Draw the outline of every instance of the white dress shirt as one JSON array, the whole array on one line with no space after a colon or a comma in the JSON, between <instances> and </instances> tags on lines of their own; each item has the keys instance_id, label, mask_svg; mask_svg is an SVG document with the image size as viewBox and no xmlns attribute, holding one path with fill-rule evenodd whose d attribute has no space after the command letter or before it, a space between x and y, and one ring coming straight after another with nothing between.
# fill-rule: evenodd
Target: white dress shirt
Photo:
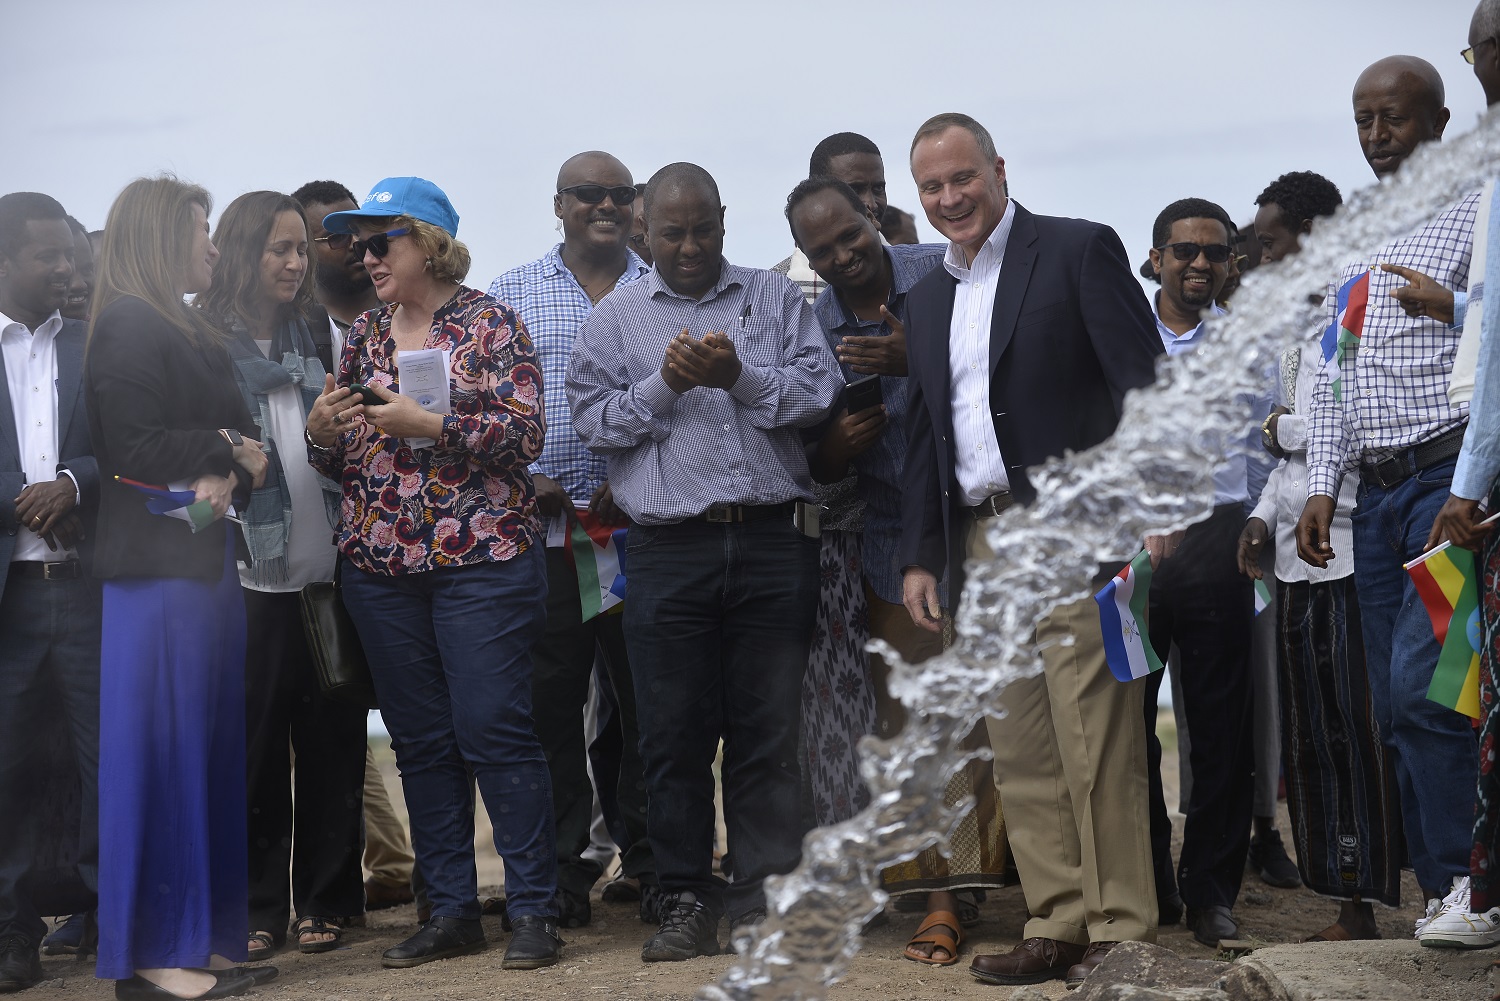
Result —
<instances>
[{"instance_id":1,"label":"white dress shirt","mask_svg":"<svg viewBox=\"0 0 1500 1001\"><path fill-rule=\"evenodd\" d=\"M49 482L59 477L59 460L56 337L63 323L60 313L55 312L34 331L0 313L0 341L23 471L28 485ZM17 533L11 562L30 561L53 562L75 557L73 550L54 550L27 526L21 526Z\"/></svg>"},{"instance_id":2,"label":"white dress shirt","mask_svg":"<svg viewBox=\"0 0 1500 1001\"><path fill-rule=\"evenodd\" d=\"M973 507L995 494L1009 490L1009 482L994 430L994 418L990 405L990 339L998 280L1015 214L1014 201L1008 201L1005 213L971 264L966 265L963 247L950 243L943 265L957 280L950 331L950 375L956 481L966 504Z\"/></svg>"}]
</instances>

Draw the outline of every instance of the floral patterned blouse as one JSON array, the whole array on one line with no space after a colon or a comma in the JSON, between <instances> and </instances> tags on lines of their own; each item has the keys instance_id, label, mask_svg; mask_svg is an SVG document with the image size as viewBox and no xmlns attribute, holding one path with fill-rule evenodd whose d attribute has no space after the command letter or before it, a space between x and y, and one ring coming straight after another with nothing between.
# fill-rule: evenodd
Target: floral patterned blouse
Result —
<instances>
[{"instance_id":1,"label":"floral patterned blouse","mask_svg":"<svg viewBox=\"0 0 1500 1001\"><path fill-rule=\"evenodd\" d=\"M450 351L450 413L443 418L443 434L434 447L414 448L358 417L326 451L307 449L311 466L343 487L338 547L358 568L375 574L400 575L489 560L504 561L522 553L540 539L533 482L526 467L542 453L545 426L541 372L530 336L514 311L483 292L463 286L436 314L424 346ZM392 307L387 305L359 316L347 336L335 379L341 387L356 382L399 390L395 342L391 332Z\"/></svg>"}]
</instances>

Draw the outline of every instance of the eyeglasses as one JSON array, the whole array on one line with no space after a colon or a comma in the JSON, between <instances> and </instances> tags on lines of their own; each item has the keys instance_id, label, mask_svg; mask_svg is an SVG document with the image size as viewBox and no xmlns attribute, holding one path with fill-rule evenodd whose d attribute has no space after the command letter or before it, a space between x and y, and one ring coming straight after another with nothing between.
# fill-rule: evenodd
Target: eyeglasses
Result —
<instances>
[{"instance_id":1,"label":"eyeglasses","mask_svg":"<svg viewBox=\"0 0 1500 1001\"><path fill-rule=\"evenodd\" d=\"M1492 37L1484 39L1475 45L1466 48L1459 53L1468 65L1474 65L1478 48L1489 42L1494 42L1498 40L1493 35Z\"/></svg>"},{"instance_id":2,"label":"eyeglasses","mask_svg":"<svg viewBox=\"0 0 1500 1001\"><path fill-rule=\"evenodd\" d=\"M313 242L319 242L326 243L329 248L335 250L344 250L348 249L353 241L353 234L343 233L333 233L321 237L315 238Z\"/></svg>"},{"instance_id":3,"label":"eyeglasses","mask_svg":"<svg viewBox=\"0 0 1500 1001\"><path fill-rule=\"evenodd\" d=\"M1179 242L1156 248L1160 253L1170 250L1176 260L1182 262L1189 262L1195 260L1201 252L1210 263L1218 264L1227 262L1232 252L1231 246L1224 244L1202 245L1191 242Z\"/></svg>"},{"instance_id":4,"label":"eyeglasses","mask_svg":"<svg viewBox=\"0 0 1500 1001\"><path fill-rule=\"evenodd\" d=\"M572 194L579 200L587 204L598 204L610 197L616 206L623 206L631 204L637 195L634 186L625 185L612 187L596 184L579 184L559 189L557 194Z\"/></svg>"},{"instance_id":5,"label":"eyeglasses","mask_svg":"<svg viewBox=\"0 0 1500 1001\"><path fill-rule=\"evenodd\" d=\"M394 230L373 234L364 240L354 240L351 245L352 250L361 258L368 252L378 259L383 259L389 252L389 239L404 235L410 231L406 228L399 228Z\"/></svg>"}]
</instances>

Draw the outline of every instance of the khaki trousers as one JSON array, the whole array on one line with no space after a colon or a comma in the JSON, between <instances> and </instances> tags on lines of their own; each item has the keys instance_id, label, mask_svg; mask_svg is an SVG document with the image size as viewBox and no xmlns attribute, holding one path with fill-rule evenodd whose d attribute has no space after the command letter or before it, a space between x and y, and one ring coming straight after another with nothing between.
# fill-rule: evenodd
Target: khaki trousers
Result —
<instances>
[{"instance_id":1,"label":"khaki trousers","mask_svg":"<svg viewBox=\"0 0 1500 1001\"><path fill-rule=\"evenodd\" d=\"M1037 625L1044 669L1041 675L1011 683L1002 695L1006 716L987 720L995 774L1013 855L1031 917L1023 934L1083 945L1093 941L1154 941L1158 920L1150 838L1142 682L1118 683L1107 669L1097 604L1090 598L1059 607ZM984 532L971 526L967 548L972 559L993 559Z\"/></svg>"},{"instance_id":2,"label":"khaki trousers","mask_svg":"<svg viewBox=\"0 0 1500 1001\"><path fill-rule=\"evenodd\" d=\"M385 783L371 749L367 743L364 795L365 845L363 865L375 882L391 886L410 887L414 862L406 831L393 809Z\"/></svg>"}]
</instances>

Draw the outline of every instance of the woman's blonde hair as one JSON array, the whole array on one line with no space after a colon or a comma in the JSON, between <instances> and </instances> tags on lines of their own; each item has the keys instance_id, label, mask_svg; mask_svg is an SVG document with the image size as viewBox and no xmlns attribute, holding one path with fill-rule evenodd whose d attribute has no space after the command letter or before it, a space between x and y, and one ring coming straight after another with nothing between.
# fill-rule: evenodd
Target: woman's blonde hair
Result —
<instances>
[{"instance_id":1,"label":"woman's blonde hair","mask_svg":"<svg viewBox=\"0 0 1500 1001\"><path fill-rule=\"evenodd\" d=\"M291 211L301 220L306 234L306 215L301 205L286 194L265 190L246 193L236 198L225 208L213 233L213 241L220 253L212 287L194 298L193 305L208 314L221 329L228 330L235 320L252 321L257 320L264 304L260 281L261 263L272 228L280 214ZM306 314L313 304L314 264L311 255L294 301L277 306L275 320L282 322Z\"/></svg>"},{"instance_id":2,"label":"woman's blonde hair","mask_svg":"<svg viewBox=\"0 0 1500 1001\"><path fill-rule=\"evenodd\" d=\"M141 299L156 309L164 319L194 343L217 340L222 336L201 311L187 309L180 290L183 275L188 271L196 234L192 209L195 204L203 209L206 218L213 206L207 189L181 181L169 173L133 181L120 192L109 211L96 265L96 281L91 309L90 336L98 319L114 301L130 295Z\"/></svg>"},{"instance_id":3,"label":"woman's blonde hair","mask_svg":"<svg viewBox=\"0 0 1500 1001\"><path fill-rule=\"evenodd\" d=\"M444 282L461 283L467 275L471 265L471 258L467 247L440 227L405 215L377 220L378 224L385 231L406 227L410 238L414 240L427 259L429 270L438 281ZM358 221L366 225L377 224L376 220L363 218Z\"/></svg>"}]
</instances>

